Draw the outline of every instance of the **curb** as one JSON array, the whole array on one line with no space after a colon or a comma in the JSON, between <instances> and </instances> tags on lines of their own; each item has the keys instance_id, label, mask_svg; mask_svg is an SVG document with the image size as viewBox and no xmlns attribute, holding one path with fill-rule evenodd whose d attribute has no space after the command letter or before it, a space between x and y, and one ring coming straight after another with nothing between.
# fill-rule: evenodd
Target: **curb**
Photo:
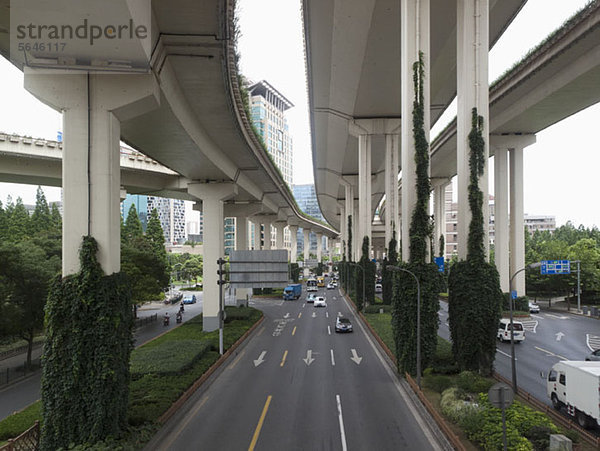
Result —
<instances>
[{"instance_id":1,"label":"curb","mask_svg":"<svg viewBox=\"0 0 600 451\"><path fill-rule=\"evenodd\" d=\"M166 423L183 405L194 393L229 357L248 337L264 320L264 314L260 319L243 334L198 380L197 380L181 395L179 399L174 402L168 410L159 417L157 421L162 425Z\"/></svg>"}]
</instances>

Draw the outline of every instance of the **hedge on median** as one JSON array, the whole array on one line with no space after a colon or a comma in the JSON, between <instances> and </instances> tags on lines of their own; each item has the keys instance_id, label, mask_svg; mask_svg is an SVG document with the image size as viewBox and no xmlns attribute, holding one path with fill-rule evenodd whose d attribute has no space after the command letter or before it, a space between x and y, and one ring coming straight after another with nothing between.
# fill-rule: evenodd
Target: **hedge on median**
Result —
<instances>
[{"instance_id":1,"label":"hedge on median","mask_svg":"<svg viewBox=\"0 0 600 451\"><path fill-rule=\"evenodd\" d=\"M152 348L141 348L132 353L130 370L132 379L138 379L147 374L173 375L181 373L189 368L210 349L211 343L205 340L180 340L176 341L163 342L159 345Z\"/></svg>"}]
</instances>

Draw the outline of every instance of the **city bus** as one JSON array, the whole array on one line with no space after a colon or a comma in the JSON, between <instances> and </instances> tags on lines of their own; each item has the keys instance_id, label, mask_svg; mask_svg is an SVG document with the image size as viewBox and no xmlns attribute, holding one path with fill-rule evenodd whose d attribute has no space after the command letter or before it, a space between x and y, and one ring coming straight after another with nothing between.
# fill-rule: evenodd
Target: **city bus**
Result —
<instances>
[{"instance_id":1,"label":"city bus","mask_svg":"<svg viewBox=\"0 0 600 451\"><path fill-rule=\"evenodd\" d=\"M318 291L317 282L317 280L313 278L311 278L306 281L307 286L307 292L316 291Z\"/></svg>"},{"instance_id":2,"label":"city bus","mask_svg":"<svg viewBox=\"0 0 600 451\"><path fill-rule=\"evenodd\" d=\"M320 287L325 287L325 278L322 276L318 276L317 279L317 286Z\"/></svg>"}]
</instances>

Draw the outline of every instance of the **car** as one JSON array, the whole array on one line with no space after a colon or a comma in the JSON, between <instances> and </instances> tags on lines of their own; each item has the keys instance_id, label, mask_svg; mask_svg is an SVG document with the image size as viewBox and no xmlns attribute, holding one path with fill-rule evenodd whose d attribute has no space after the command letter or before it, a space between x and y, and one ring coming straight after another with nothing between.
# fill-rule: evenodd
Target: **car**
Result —
<instances>
[{"instance_id":1,"label":"car","mask_svg":"<svg viewBox=\"0 0 600 451\"><path fill-rule=\"evenodd\" d=\"M336 320L335 328L335 332L353 332L353 327L349 319L344 317L338 316Z\"/></svg>"},{"instance_id":2,"label":"car","mask_svg":"<svg viewBox=\"0 0 600 451\"><path fill-rule=\"evenodd\" d=\"M195 295L190 295L192 296L188 296L184 297L183 302L183 304L195 304L197 300Z\"/></svg>"},{"instance_id":3,"label":"car","mask_svg":"<svg viewBox=\"0 0 600 451\"><path fill-rule=\"evenodd\" d=\"M538 304L533 302L529 302L529 312L532 313L540 313L540 308Z\"/></svg>"},{"instance_id":4,"label":"car","mask_svg":"<svg viewBox=\"0 0 600 451\"><path fill-rule=\"evenodd\" d=\"M317 296L314 301L314 307L327 307L325 297L321 296Z\"/></svg>"},{"instance_id":5,"label":"car","mask_svg":"<svg viewBox=\"0 0 600 451\"><path fill-rule=\"evenodd\" d=\"M306 299L307 304L308 303L314 303L315 299L316 299L316 295L313 293L309 293Z\"/></svg>"},{"instance_id":6,"label":"car","mask_svg":"<svg viewBox=\"0 0 600 451\"><path fill-rule=\"evenodd\" d=\"M382 293L383 289L382 288L382 284L380 283L376 283L375 286L375 293Z\"/></svg>"},{"instance_id":7,"label":"car","mask_svg":"<svg viewBox=\"0 0 600 451\"><path fill-rule=\"evenodd\" d=\"M327 286L327 288L328 290L336 288L335 287L335 286L333 282L330 282Z\"/></svg>"},{"instance_id":8,"label":"car","mask_svg":"<svg viewBox=\"0 0 600 451\"><path fill-rule=\"evenodd\" d=\"M335 289L336 287L337 289L338 285L337 281L333 280L335 281L331 282L333 285Z\"/></svg>"},{"instance_id":9,"label":"car","mask_svg":"<svg viewBox=\"0 0 600 451\"><path fill-rule=\"evenodd\" d=\"M600 349L597 349L585 357L585 360L588 361L600 361Z\"/></svg>"}]
</instances>

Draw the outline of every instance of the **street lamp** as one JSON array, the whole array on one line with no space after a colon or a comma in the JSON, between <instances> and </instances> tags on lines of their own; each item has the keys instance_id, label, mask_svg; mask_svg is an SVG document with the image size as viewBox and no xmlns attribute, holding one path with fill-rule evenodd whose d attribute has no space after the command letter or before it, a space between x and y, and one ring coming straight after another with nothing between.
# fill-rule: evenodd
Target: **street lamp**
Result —
<instances>
[{"instance_id":1,"label":"street lamp","mask_svg":"<svg viewBox=\"0 0 600 451\"><path fill-rule=\"evenodd\" d=\"M540 261L529 265L515 272L512 276L509 281L509 304L510 320L510 324L511 360L511 365L512 379L513 391L516 395L518 391L516 368L516 365L514 343L513 310L513 304L512 291L513 281L516 275L523 271L527 269L531 269L540 267L542 265Z\"/></svg>"},{"instance_id":2,"label":"street lamp","mask_svg":"<svg viewBox=\"0 0 600 451\"><path fill-rule=\"evenodd\" d=\"M421 352L420 331L421 327L420 322L420 284L418 279L416 275L412 272L406 269L394 265L390 265L385 268L389 271L405 272L411 275L415 280L417 284L417 351L416 359L417 375L417 384L420 390L421 386Z\"/></svg>"},{"instance_id":3,"label":"street lamp","mask_svg":"<svg viewBox=\"0 0 600 451\"><path fill-rule=\"evenodd\" d=\"M366 303L365 286L366 288L365 281L365 272L363 267L356 263L352 262L347 262L351 265L358 267L362 272L363 281L362 288L363 293L362 294L363 301L362 306L363 304L363 311Z\"/></svg>"}]
</instances>

